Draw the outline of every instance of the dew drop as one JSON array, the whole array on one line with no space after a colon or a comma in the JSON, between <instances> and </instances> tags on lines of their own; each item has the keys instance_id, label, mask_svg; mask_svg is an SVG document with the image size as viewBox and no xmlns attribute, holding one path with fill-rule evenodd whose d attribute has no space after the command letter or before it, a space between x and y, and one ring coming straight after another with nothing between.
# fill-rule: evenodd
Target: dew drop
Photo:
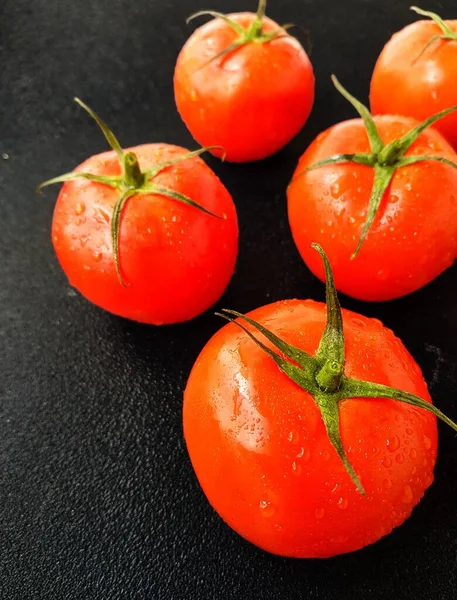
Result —
<instances>
[{"instance_id":1,"label":"dew drop","mask_svg":"<svg viewBox=\"0 0 457 600\"><path fill-rule=\"evenodd\" d=\"M323 508L317 508L315 511L315 516L317 519L321 519L324 517L325 511Z\"/></svg>"},{"instance_id":2,"label":"dew drop","mask_svg":"<svg viewBox=\"0 0 457 600\"><path fill-rule=\"evenodd\" d=\"M429 437L425 436L423 438L424 445L426 449L430 449L432 445L431 439Z\"/></svg>"},{"instance_id":3,"label":"dew drop","mask_svg":"<svg viewBox=\"0 0 457 600\"><path fill-rule=\"evenodd\" d=\"M377 273L377 278L381 280L385 280L388 276L388 274L386 270L380 269Z\"/></svg>"},{"instance_id":4,"label":"dew drop","mask_svg":"<svg viewBox=\"0 0 457 600\"><path fill-rule=\"evenodd\" d=\"M297 431L295 430L291 430L289 433L287 438L289 442L296 444L299 440L299 435Z\"/></svg>"},{"instance_id":5,"label":"dew drop","mask_svg":"<svg viewBox=\"0 0 457 600\"><path fill-rule=\"evenodd\" d=\"M383 487L386 489L391 489L393 485L392 480L388 478L385 478L383 482Z\"/></svg>"},{"instance_id":6,"label":"dew drop","mask_svg":"<svg viewBox=\"0 0 457 600\"><path fill-rule=\"evenodd\" d=\"M387 456L383 459L382 463L384 467L389 468L392 464L392 460L388 457Z\"/></svg>"},{"instance_id":7,"label":"dew drop","mask_svg":"<svg viewBox=\"0 0 457 600\"><path fill-rule=\"evenodd\" d=\"M412 476L413 475L416 474L417 470L417 468L418 467L414 466L411 471Z\"/></svg>"},{"instance_id":8,"label":"dew drop","mask_svg":"<svg viewBox=\"0 0 457 600\"><path fill-rule=\"evenodd\" d=\"M395 458L397 463L400 464L402 464L404 461L404 454L400 452L400 453L397 454Z\"/></svg>"},{"instance_id":9,"label":"dew drop","mask_svg":"<svg viewBox=\"0 0 457 600\"><path fill-rule=\"evenodd\" d=\"M393 203L397 203L400 199L400 197L396 194L391 194L390 197L390 202Z\"/></svg>"},{"instance_id":10,"label":"dew drop","mask_svg":"<svg viewBox=\"0 0 457 600\"><path fill-rule=\"evenodd\" d=\"M349 223L354 224L356 222L355 218L351 216L350 218L349 216Z\"/></svg>"},{"instance_id":11,"label":"dew drop","mask_svg":"<svg viewBox=\"0 0 457 600\"><path fill-rule=\"evenodd\" d=\"M326 450L324 450L322 454L322 460L327 461L328 461L330 457L330 453Z\"/></svg>"},{"instance_id":12,"label":"dew drop","mask_svg":"<svg viewBox=\"0 0 457 600\"><path fill-rule=\"evenodd\" d=\"M78 216L82 215L85 211L85 207L84 203L80 202L78 202L75 207L75 214Z\"/></svg>"},{"instance_id":13,"label":"dew drop","mask_svg":"<svg viewBox=\"0 0 457 600\"><path fill-rule=\"evenodd\" d=\"M261 500L259 504L261 511L262 516L266 518L272 517L275 514L276 510L275 506L270 502L266 500Z\"/></svg>"},{"instance_id":14,"label":"dew drop","mask_svg":"<svg viewBox=\"0 0 457 600\"><path fill-rule=\"evenodd\" d=\"M95 261L96 262L100 262L103 256L104 255L100 252L95 252L93 253L93 257Z\"/></svg>"},{"instance_id":15,"label":"dew drop","mask_svg":"<svg viewBox=\"0 0 457 600\"><path fill-rule=\"evenodd\" d=\"M406 504L410 504L412 502L413 498L413 492L410 486L406 485L404 489L402 498L402 502Z\"/></svg>"},{"instance_id":16,"label":"dew drop","mask_svg":"<svg viewBox=\"0 0 457 600\"><path fill-rule=\"evenodd\" d=\"M415 448L411 448L410 452L410 456L413 460L417 458L417 454L418 454L416 449Z\"/></svg>"},{"instance_id":17,"label":"dew drop","mask_svg":"<svg viewBox=\"0 0 457 600\"><path fill-rule=\"evenodd\" d=\"M362 327L366 327L366 324L362 319L358 318L353 318L351 321L354 326L362 328Z\"/></svg>"},{"instance_id":18,"label":"dew drop","mask_svg":"<svg viewBox=\"0 0 457 600\"><path fill-rule=\"evenodd\" d=\"M298 476L300 475L302 470L301 466L294 461L292 464L292 471L294 475Z\"/></svg>"},{"instance_id":19,"label":"dew drop","mask_svg":"<svg viewBox=\"0 0 457 600\"><path fill-rule=\"evenodd\" d=\"M198 97L198 95L195 89L191 89L190 93L190 97L192 101L197 101Z\"/></svg>"},{"instance_id":20,"label":"dew drop","mask_svg":"<svg viewBox=\"0 0 457 600\"><path fill-rule=\"evenodd\" d=\"M337 182L336 182L332 184L330 190L331 194L334 199L338 199L340 195L341 192L339 183Z\"/></svg>"},{"instance_id":21,"label":"dew drop","mask_svg":"<svg viewBox=\"0 0 457 600\"><path fill-rule=\"evenodd\" d=\"M342 496L338 501L338 506L341 510L345 510L348 506L348 501L346 498L342 498Z\"/></svg>"},{"instance_id":22,"label":"dew drop","mask_svg":"<svg viewBox=\"0 0 457 600\"><path fill-rule=\"evenodd\" d=\"M390 438L386 440L386 444L390 452L395 452L400 446L400 441L398 436L396 435L395 435Z\"/></svg>"}]
</instances>

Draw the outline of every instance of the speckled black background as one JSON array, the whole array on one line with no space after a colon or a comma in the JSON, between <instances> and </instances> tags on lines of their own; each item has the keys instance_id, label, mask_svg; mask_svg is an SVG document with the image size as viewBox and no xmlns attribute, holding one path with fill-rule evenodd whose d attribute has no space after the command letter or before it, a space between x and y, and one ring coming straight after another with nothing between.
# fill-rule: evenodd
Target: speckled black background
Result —
<instances>
[{"instance_id":1,"label":"speckled black background","mask_svg":"<svg viewBox=\"0 0 457 600\"><path fill-rule=\"evenodd\" d=\"M56 189L37 197L33 190L39 181L65 171L107 146L94 125L71 100L76 93L105 118L126 146L158 140L196 147L174 109L172 75L177 53L194 26L185 26L186 15L202 7L230 11L255 8L255 0L0 0L0 599L5 600L238 600L452 600L457 598L457 438L442 426L435 483L406 524L382 541L358 553L324 561L297 561L270 556L250 545L225 526L206 501L193 474L182 437L181 404L186 379L199 350L222 323L210 312L185 325L160 328L142 326L116 318L90 305L69 287L53 255L49 232ZM323 299L324 289L302 263L291 240L286 216L285 189L300 153L319 131L354 113L333 89L329 77L333 71L356 96L366 100L371 71L379 51L393 32L416 17L407 10L411 0L270 0L269 15L278 21L299 23L311 33L317 89L314 111L303 132L277 156L253 165L230 165L207 159L233 194L239 212L241 244L237 271L221 304L244 311L274 300L291 297ZM402 338L423 369L436 403L455 420L457 416L457 267L453 268L426 288L400 301L367 305L342 297L342 305L380 318ZM454 1L429 2L423 7L457 17Z\"/></svg>"}]
</instances>

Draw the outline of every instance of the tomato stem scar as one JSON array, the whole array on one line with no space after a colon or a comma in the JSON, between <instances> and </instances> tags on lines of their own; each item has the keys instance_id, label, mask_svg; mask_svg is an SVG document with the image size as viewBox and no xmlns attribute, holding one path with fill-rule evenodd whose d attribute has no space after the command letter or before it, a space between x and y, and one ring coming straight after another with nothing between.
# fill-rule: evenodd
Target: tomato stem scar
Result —
<instances>
[{"instance_id":1,"label":"tomato stem scar","mask_svg":"<svg viewBox=\"0 0 457 600\"><path fill-rule=\"evenodd\" d=\"M391 400L402 402L431 413L457 432L457 425L432 404L415 395L388 386L347 377L344 372L345 358L345 346L342 314L333 278L332 270L324 250L317 244L312 244L313 248L320 254L324 264L326 276L326 289L327 321L317 350L314 356L284 341L262 325L249 317L235 311L224 309L218 315L243 330L246 335L270 357L287 377L312 396L320 411L329 440L340 458L348 474L360 493L364 494L364 489L347 456L341 438L339 424L339 412L341 403L357 398ZM269 344L265 343L254 334L256 332L264 337Z\"/></svg>"},{"instance_id":2,"label":"tomato stem scar","mask_svg":"<svg viewBox=\"0 0 457 600\"><path fill-rule=\"evenodd\" d=\"M350 163L362 165L374 169L374 180L368 204L367 216L358 242L350 259L356 258L378 212L383 197L389 186L394 175L397 170L415 163L427 161L437 161L457 169L457 164L443 157L431 155L417 156L405 156L407 151L422 133L426 129L440 119L457 110L457 106L450 107L430 117L414 127L402 137L385 144L381 139L373 117L368 109L345 89L333 74L332 81L336 88L354 107L362 119L368 136L371 152L366 153L344 154L334 155L314 163L293 177L293 181L309 171L334 164L344 164Z\"/></svg>"},{"instance_id":3,"label":"tomato stem scar","mask_svg":"<svg viewBox=\"0 0 457 600\"><path fill-rule=\"evenodd\" d=\"M185 160L197 157L208 150L217 149L221 150L224 158L223 148L213 146L182 154L171 160L157 164L147 171L141 171L137 156L131 151L125 153L116 137L106 124L91 108L78 98L74 101L85 110L96 122L112 150L116 153L121 167L122 174L118 176L108 176L79 172L72 172L47 180L38 186L37 191L48 185L73 181L79 179L85 179L95 183L102 184L119 191L118 197L113 209L110 226L114 262L120 285L125 286L120 266L119 245L120 230L122 213L127 202L135 195L154 194L164 196L168 198L191 206L210 216L220 219L221 218L187 196L170 188L155 183L154 179L161 171Z\"/></svg>"}]
</instances>

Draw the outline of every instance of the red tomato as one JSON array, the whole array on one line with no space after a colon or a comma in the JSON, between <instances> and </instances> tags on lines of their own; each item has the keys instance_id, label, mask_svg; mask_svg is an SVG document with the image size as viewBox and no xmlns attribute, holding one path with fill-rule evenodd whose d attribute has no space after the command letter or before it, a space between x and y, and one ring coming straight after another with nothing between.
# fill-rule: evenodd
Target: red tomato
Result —
<instances>
[{"instance_id":1,"label":"red tomato","mask_svg":"<svg viewBox=\"0 0 457 600\"><path fill-rule=\"evenodd\" d=\"M329 440L320 411L312 396L283 373L271 358L234 324L229 324L216 333L202 351L193 368L184 395L184 432L190 457L198 479L212 506L229 525L249 541L272 553L294 557L326 557L355 550L376 541L404 521L432 482L437 450L437 430L435 417L426 411L389 399L348 398L339 407L341 439L348 457L365 490L365 496L358 491ZM383 384L412 393L429 402L430 398L419 368L400 341L378 321L343 310L346 358L345 376ZM311 301L288 300L267 305L248 314L251 318L264 325L283 340L312 355L317 349L324 330L327 310L324 304ZM257 333L270 349L274 346ZM248 331L256 332L249 324Z\"/></svg>"},{"instance_id":2,"label":"red tomato","mask_svg":"<svg viewBox=\"0 0 457 600\"><path fill-rule=\"evenodd\" d=\"M310 244L315 241L325 247L334 272L337 289L361 300L378 301L393 299L415 291L431 281L451 265L457 257L457 169L437 161L429 160L398 168L384 194L371 226L357 256L351 259L366 223L374 177L374 168L362 164L346 163L329 165L303 171L314 164L333 155L371 152L366 130L361 118L340 123L320 134L301 157L288 191L288 205L289 221L294 239L301 256L313 273L323 280L325 272L319 259ZM406 152L406 157L430 155L457 163L457 155L441 135L432 129L426 129ZM378 116L373 118L383 142L388 143L400 138L418 123L408 117Z\"/></svg>"},{"instance_id":3,"label":"red tomato","mask_svg":"<svg viewBox=\"0 0 457 600\"><path fill-rule=\"evenodd\" d=\"M443 27L432 21L421 20L411 24L395 34L385 46L378 59L372 76L370 98L372 111L376 114L399 114L411 116L421 121L430 116L446 108L457 105L457 90L455 83L457 76L457 21L441 21L454 37L443 37ZM453 146L457 147L457 113L454 112L437 123L436 127L448 140ZM430 16L434 14L421 10L419 14ZM426 47L428 42L433 39L433 43Z\"/></svg>"},{"instance_id":4,"label":"red tomato","mask_svg":"<svg viewBox=\"0 0 457 600\"><path fill-rule=\"evenodd\" d=\"M233 27L221 18L216 18L197 29L184 46L177 60L174 77L175 100L181 117L195 139L205 146L217 145L224 148L227 160L238 162L259 160L276 152L291 140L305 124L311 110L314 98L314 78L312 66L306 53L298 41L289 35L272 20L262 16L260 21L261 29L256 36L252 35L251 40L224 54L241 37ZM247 31L255 25L258 16L251 13L239 13L226 16L242 31ZM276 38L268 40L274 31ZM268 41L261 42L261 35Z\"/></svg>"},{"instance_id":5,"label":"red tomato","mask_svg":"<svg viewBox=\"0 0 457 600\"><path fill-rule=\"evenodd\" d=\"M112 232L114 207L120 196L120 191L102 183L81 179L64 183L56 204L52 227L52 238L57 257L71 284L93 303L114 314L145 323L162 324L181 322L194 317L212 306L222 295L233 273L237 254L238 238L237 214L231 196L212 170L196 155L162 169L147 182L165 189L164 193L145 193L144 189L133 190L120 215L118 243L119 269L125 286L120 282L116 269ZM175 161L188 153L185 149L165 144L147 144L130 149L138 160L143 173L164 162ZM120 176L122 171L118 155L113 151L91 157L74 171L106 177ZM208 214L177 199L169 197L165 193L185 195L219 218Z\"/></svg>"}]
</instances>

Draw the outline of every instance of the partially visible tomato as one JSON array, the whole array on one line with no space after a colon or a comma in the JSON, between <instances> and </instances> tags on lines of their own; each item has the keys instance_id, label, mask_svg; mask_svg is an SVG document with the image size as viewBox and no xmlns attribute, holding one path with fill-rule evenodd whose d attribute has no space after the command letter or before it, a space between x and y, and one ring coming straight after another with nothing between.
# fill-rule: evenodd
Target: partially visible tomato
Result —
<instances>
[{"instance_id":1,"label":"partially visible tomato","mask_svg":"<svg viewBox=\"0 0 457 600\"><path fill-rule=\"evenodd\" d=\"M455 84L457 77L457 21L453 20L442 21L436 14L413 8L418 14L430 17L435 20L422 20L411 24L393 35L380 54L372 76L370 98L371 108L374 114L404 115L413 117L421 121L444 109L457 105L457 88ZM436 123L436 127L454 147L457 147L457 113L452 113Z\"/></svg>"},{"instance_id":2,"label":"partially visible tomato","mask_svg":"<svg viewBox=\"0 0 457 600\"><path fill-rule=\"evenodd\" d=\"M230 195L219 179L199 157L182 148L166 144L148 144L129 149L120 157L115 150L91 157L76 169L74 173L89 173L93 179L79 179L72 174L56 179L65 181L56 203L52 227L52 239L58 259L71 284L93 303L114 314L138 321L157 325L180 322L194 317L212 306L222 295L233 273L238 249L238 230L236 210ZM128 181L121 162L131 158L130 170L133 174ZM115 207L123 193L128 195L123 207ZM116 229L117 233L119 274L116 270ZM98 176L102 178L102 183L92 180ZM199 204L192 207L186 199Z\"/></svg>"},{"instance_id":3,"label":"partially visible tomato","mask_svg":"<svg viewBox=\"0 0 457 600\"><path fill-rule=\"evenodd\" d=\"M207 146L216 145L224 148L226 160L238 162L254 161L275 153L291 140L305 124L311 110L314 98L314 78L312 66L306 53L298 41L277 24L263 15L261 5L258 14L248 13L238 13L225 16L207 11L216 18L197 29L184 46L177 60L174 77L175 98L179 113L193 136L201 144Z\"/></svg>"},{"instance_id":4,"label":"partially visible tomato","mask_svg":"<svg viewBox=\"0 0 457 600\"><path fill-rule=\"evenodd\" d=\"M423 408L434 410L420 369L398 338L378 321L343 310L344 337L334 343L343 330L337 323L339 307L334 297L327 312L325 304L307 300L286 300L258 308L221 329L205 346L192 369L184 395L184 433L191 461L203 490L212 506L229 525L249 541L272 553L293 557L325 557L353 551L376 541L404 521L432 482L437 450L437 430L435 416ZM333 370L337 375L332 387L320 375L327 369ZM259 332L258 324L279 337L278 343ZM279 350L276 361L258 344L261 340L269 351ZM408 401L418 402L423 407L408 405ZM344 465L343 454L350 466Z\"/></svg>"},{"instance_id":5,"label":"partially visible tomato","mask_svg":"<svg viewBox=\"0 0 457 600\"><path fill-rule=\"evenodd\" d=\"M374 151L363 119L355 119L336 124L318 136L301 157L288 190L288 214L294 240L305 263L320 280L325 279L322 264L310 244L315 241L325 247L333 267L337 289L353 297L370 301L384 301L408 294L429 283L452 264L457 256L457 154L441 135L432 128L410 136L411 130L418 126L418 122L408 117L386 115L374 117L374 126L380 139L380 147ZM409 138L402 156L396 156L396 142Z\"/></svg>"}]
</instances>

